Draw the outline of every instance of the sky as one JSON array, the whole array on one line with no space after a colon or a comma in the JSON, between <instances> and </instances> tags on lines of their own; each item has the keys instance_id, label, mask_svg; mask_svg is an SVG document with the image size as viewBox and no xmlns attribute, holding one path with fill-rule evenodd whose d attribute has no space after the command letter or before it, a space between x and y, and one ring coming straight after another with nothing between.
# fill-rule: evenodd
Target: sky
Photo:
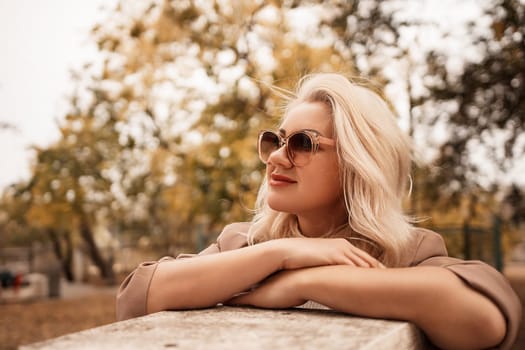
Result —
<instances>
[{"instance_id":1,"label":"sky","mask_svg":"<svg viewBox=\"0 0 525 350\"><path fill-rule=\"evenodd\" d=\"M110 4L115 1L101 0L0 0L0 123L9 123L15 126L17 130L0 130L0 192L7 185L29 177L31 160L33 152L29 149L31 145L45 146L58 139L59 134L56 122L70 84L69 73L71 68L78 67L96 52L93 44L89 39L89 30L105 13L101 3Z\"/></svg>"}]
</instances>

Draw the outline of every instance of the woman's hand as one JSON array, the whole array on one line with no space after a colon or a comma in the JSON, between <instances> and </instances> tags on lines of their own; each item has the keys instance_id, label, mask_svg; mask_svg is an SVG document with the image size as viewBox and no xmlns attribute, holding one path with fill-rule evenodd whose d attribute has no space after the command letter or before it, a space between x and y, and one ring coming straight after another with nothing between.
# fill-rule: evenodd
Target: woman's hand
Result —
<instances>
[{"instance_id":1,"label":"woman's hand","mask_svg":"<svg viewBox=\"0 0 525 350\"><path fill-rule=\"evenodd\" d=\"M300 294L302 289L298 287L301 282L301 276L307 276L310 267L333 265L343 265L366 268L377 267L384 267L379 261L355 246L345 239L341 238L284 238L267 242L280 251L282 256L282 271L277 273L266 279L249 291L240 294L225 302L228 305L248 305L265 308L288 308L304 304L307 300Z\"/></svg>"},{"instance_id":2,"label":"woman's hand","mask_svg":"<svg viewBox=\"0 0 525 350\"><path fill-rule=\"evenodd\" d=\"M299 279L302 273L305 269L289 270L280 272L261 282L258 286L247 292L240 294L225 302L226 305L239 306L246 305L264 308L288 308L298 306L303 304L307 301L300 296L300 288L298 288Z\"/></svg>"},{"instance_id":3,"label":"woman's hand","mask_svg":"<svg viewBox=\"0 0 525 350\"><path fill-rule=\"evenodd\" d=\"M385 267L379 261L364 251L354 246L347 240L343 238L284 238L267 242L277 245L283 254L282 269L292 269L330 265L348 265L367 268L374 267Z\"/></svg>"}]
</instances>

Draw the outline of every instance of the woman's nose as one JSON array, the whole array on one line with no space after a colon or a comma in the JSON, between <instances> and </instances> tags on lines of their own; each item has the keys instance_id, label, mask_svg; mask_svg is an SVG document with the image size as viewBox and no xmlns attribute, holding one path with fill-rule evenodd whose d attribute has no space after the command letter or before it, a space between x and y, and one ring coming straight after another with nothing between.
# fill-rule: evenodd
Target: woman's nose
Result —
<instances>
[{"instance_id":1,"label":"woman's nose","mask_svg":"<svg viewBox=\"0 0 525 350\"><path fill-rule=\"evenodd\" d=\"M276 166L280 166L285 168L289 168L293 166L288 156L286 146L284 145L278 149L274 151L269 155L267 163Z\"/></svg>"}]
</instances>

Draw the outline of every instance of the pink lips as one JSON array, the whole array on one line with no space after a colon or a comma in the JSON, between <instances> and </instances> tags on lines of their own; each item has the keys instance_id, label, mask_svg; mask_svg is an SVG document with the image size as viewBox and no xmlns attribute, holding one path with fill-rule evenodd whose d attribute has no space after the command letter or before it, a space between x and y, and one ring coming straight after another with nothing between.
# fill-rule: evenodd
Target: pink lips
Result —
<instances>
[{"instance_id":1,"label":"pink lips","mask_svg":"<svg viewBox=\"0 0 525 350\"><path fill-rule=\"evenodd\" d=\"M271 186L285 186L296 183L296 181L283 175L277 174L271 174L269 183L270 183Z\"/></svg>"}]
</instances>

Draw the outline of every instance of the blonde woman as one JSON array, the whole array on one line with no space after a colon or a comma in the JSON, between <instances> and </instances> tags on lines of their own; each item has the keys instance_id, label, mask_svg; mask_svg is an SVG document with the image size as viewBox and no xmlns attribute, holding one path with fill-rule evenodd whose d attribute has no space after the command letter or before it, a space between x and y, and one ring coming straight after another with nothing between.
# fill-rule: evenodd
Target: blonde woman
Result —
<instances>
[{"instance_id":1,"label":"blonde woman","mask_svg":"<svg viewBox=\"0 0 525 350\"><path fill-rule=\"evenodd\" d=\"M159 311L209 307L220 303L268 308L286 308L315 303L340 311L363 316L411 321L424 331L432 343L441 348L461 349L465 348L510 347L515 340L521 316L519 301L503 276L489 266L479 261L464 261L448 257L443 241L437 233L413 227L403 214L401 201L406 196L411 160L410 143L398 127L394 117L384 101L378 95L338 74L315 74L302 79L294 98L290 101L278 131L262 131L258 139L259 156L266 165L266 178L259 191L256 214L251 223L237 223L226 226L215 243L191 259L164 258L157 262L142 263L123 283L117 297L117 318L121 320Z\"/></svg>"}]
</instances>

